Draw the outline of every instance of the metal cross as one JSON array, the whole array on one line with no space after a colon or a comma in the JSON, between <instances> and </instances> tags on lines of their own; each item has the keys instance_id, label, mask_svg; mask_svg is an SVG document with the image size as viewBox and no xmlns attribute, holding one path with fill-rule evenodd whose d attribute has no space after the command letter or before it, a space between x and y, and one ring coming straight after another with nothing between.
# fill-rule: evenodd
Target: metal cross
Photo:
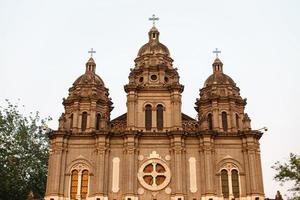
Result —
<instances>
[{"instance_id":1,"label":"metal cross","mask_svg":"<svg viewBox=\"0 0 300 200\"><path fill-rule=\"evenodd\" d=\"M87 52L91 54L91 57L93 57L93 53L95 53L97 52L93 50L93 49L92 47L90 51Z\"/></svg>"},{"instance_id":2,"label":"metal cross","mask_svg":"<svg viewBox=\"0 0 300 200\"><path fill-rule=\"evenodd\" d=\"M212 52L216 54L216 57L218 57L218 54L221 53L220 49L219 51L217 47L216 49Z\"/></svg>"},{"instance_id":3,"label":"metal cross","mask_svg":"<svg viewBox=\"0 0 300 200\"><path fill-rule=\"evenodd\" d=\"M154 15L156 14L153 14L151 18L148 19L151 21L153 21L153 26L155 26L155 21L158 21L160 19Z\"/></svg>"}]
</instances>

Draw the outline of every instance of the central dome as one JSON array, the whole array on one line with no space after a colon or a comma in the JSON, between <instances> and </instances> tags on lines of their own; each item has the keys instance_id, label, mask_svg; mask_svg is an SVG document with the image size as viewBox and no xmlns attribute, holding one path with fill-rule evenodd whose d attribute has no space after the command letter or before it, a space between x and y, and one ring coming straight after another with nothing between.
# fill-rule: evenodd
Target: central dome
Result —
<instances>
[{"instance_id":1,"label":"central dome","mask_svg":"<svg viewBox=\"0 0 300 200\"><path fill-rule=\"evenodd\" d=\"M148 34L149 36L149 42L142 46L138 52L138 57L145 56L143 55L148 55L161 54L169 57L170 55L170 53L167 47L163 44L159 42L159 32L156 27L153 26L150 30Z\"/></svg>"}]
</instances>

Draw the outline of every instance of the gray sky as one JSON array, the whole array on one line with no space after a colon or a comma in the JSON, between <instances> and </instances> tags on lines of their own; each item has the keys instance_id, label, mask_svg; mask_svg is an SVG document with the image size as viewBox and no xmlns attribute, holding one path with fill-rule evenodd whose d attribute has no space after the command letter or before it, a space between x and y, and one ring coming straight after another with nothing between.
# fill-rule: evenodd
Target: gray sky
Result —
<instances>
[{"instance_id":1,"label":"gray sky","mask_svg":"<svg viewBox=\"0 0 300 200\"><path fill-rule=\"evenodd\" d=\"M68 89L79 75L84 73L86 60L90 57L87 52L92 46L97 52L94 56L97 66L97 72L102 78L109 89L115 108L112 113L112 118L126 112L126 95L122 87L128 82L129 69L134 66L134 60L140 47L149 40L147 34L152 24L147 20L154 12L160 19L157 25L160 32L160 41L168 47L174 60L174 67L177 67L181 77L181 83L186 86L183 95L183 112L193 117L197 116L194 107L195 99L199 97L199 90L208 76L212 73L213 49L217 47L222 50L220 57L224 64L224 72L232 77L240 88L242 97L248 99L246 110L252 120L252 128L257 129L266 126L270 129L261 139L261 148L265 190L266 196L274 197L276 190L285 190L273 180L274 170L270 168L277 160L283 161L288 158L289 152L300 153L300 135L299 131L300 117L299 65L300 43L300 1L257 0L245 1L238 0L182 1L168 0L162 1L157 0L145 1L139 0L133 1L67 0L63 1L53 0L28 0L24 1L10 0L0 0L0 105L4 105L4 98L16 102L19 97L27 112L39 110L42 116L53 116L53 121L49 127L56 129L59 115L63 112L62 98L68 96Z\"/></svg>"}]
</instances>

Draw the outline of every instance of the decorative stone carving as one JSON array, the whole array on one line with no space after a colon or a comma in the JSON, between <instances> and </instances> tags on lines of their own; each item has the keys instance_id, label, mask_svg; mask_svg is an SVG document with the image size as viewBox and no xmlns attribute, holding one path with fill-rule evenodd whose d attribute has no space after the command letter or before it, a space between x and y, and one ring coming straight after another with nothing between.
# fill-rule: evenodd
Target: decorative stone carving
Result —
<instances>
[{"instance_id":1,"label":"decorative stone carving","mask_svg":"<svg viewBox=\"0 0 300 200\"><path fill-rule=\"evenodd\" d=\"M143 155L139 155L138 158L139 162L140 161L144 160L144 156Z\"/></svg>"},{"instance_id":2,"label":"decorative stone carving","mask_svg":"<svg viewBox=\"0 0 300 200\"><path fill-rule=\"evenodd\" d=\"M152 152L149 157L150 158L156 158L161 159L160 155L159 154L158 155L156 151L152 151Z\"/></svg>"},{"instance_id":3,"label":"decorative stone carving","mask_svg":"<svg viewBox=\"0 0 300 200\"><path fill-rule=\"evenodd\" d=\"M165 158L166 161L170 161L171 160L171 156L170 155L166 155Z\"/></svg>"},{"instance_id":4,"label":"decorative stone carving","mask_svg":"<svg viewBox=\"0 0 300 200\"><path fill-rule=\"evenodd\" d=\"M166 187L168 188L165 188L165 193L167 194L171 194L172 191L170 187Z\"/></svg>"},{"instance_id":5,"label":"decorative stone carving","mask_svg":"<svg viewBox=\"0 0 300 200\"><path fill-rule=\"evenodd\" d=\"M139 189L138 187L138 194L140 195L144 194L144 189L140 187Z\"/></svg>"},{"instance_id":6,"label":"decorative stone carving","mask_svg":"<svg viewBox=\"0 0 300 200\"><path fill-rule=\"evenodd\" d=\"M170 170L168 166L163 160L156 158L151 158L142 164L139 169L138 174L138 179L141 185L145 188L152 191L157 191L161 190L166 187L169 183L171 179L171 175ZM151 154L154 155L159 155L157 154Z\"/></svg>"}]
</instances>

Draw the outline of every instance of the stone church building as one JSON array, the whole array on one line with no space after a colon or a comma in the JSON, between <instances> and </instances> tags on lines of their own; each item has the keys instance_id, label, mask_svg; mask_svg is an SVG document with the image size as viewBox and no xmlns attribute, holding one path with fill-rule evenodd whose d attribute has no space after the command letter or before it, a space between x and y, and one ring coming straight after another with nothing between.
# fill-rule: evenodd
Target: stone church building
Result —
<instances>
[{"instance_id":1,"label":"stone church building","mask_svg":"<svg viewBox=\"0 0 300 200\"><path fill-rule=\"evenodd\" d=\"M184 90L184 86L180 84L179 74L175 68L168 48L159 41L160 33L154 25L148 33L149 41L139 49L134 66L130 71L128 83L124 87L127 97L127 112L114 119L109 118L113 107L108 88L96 73L96 63L92 57L87 61L84 74L77 78L69 90L69 95L63 101L65 111L60 118L58 130L49 133L50 145L49 168L45 200L225 200L239 199L244 200L263 200L264 196L259 140L263 133L258 130L252 130L250 124L251 120L245 112L246 100L240 96L240 90L232 79L223 72L223 64L217 56L212 65L212 73L205 82L195 103L195 108L198 114L197 120L181 112L181 95Z\"/></svg>"}]
</instances>

